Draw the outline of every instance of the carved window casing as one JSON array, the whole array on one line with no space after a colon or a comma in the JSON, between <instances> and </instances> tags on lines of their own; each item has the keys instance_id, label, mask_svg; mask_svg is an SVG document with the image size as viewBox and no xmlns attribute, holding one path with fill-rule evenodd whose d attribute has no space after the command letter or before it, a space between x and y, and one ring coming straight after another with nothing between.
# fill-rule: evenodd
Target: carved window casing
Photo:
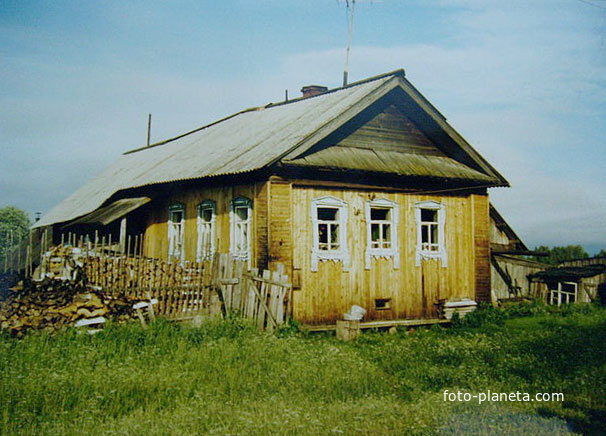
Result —
<instances>
[{"instance_id":1,"label":"carved window casing","mask_svg":"<svg viewBox=\"0 0 606 436\"><path fill-rule=\"evenodd\" d=\"M335 197L327 196L313 199L311 203L311 212L313 231L313 240L311 264L311 271L318 271L318 261L341 261L343 264L343 269L348 271L350 260L347 241L347 230L348 216L347 203Z\"/></svg>"},{"instance_id":2,"label":"carved window casing","mask_svg":"<svg viewBox=\"0 0 606 436\"><path fill-rule=\"evenodd\" d=\"M175 203L169 206L168 217L168 240L169 244L168 249L168 261L177 260L183 260L184 256L184 234L185 212L185 205L181 203Z\"/></svg>"},{"instance_id":3,"label":"carved window casing","mask_svg":"<svg viewBox=\"0 0 606 436\"><path fill-rule=\"evenodd\" d=\"M211 259L215 252L216 204L213 200L206 200L198 205L197 212L197 243L196 258L198 262L205 260Z\"/></svg>"},{"instance_id":4,"label":"carved window casing","mask_svg":"<svg viewBox=\"0 0 606 436\"><path fill-rule=\"evenodd\" d=\"M394 269L398 269L400 265L400 259L397 228L398 224L399 208L397 203L384 199L377 199L375 200L367 200L365 208L365 213L367 228L367 245L365 255L365 268L370 270L372 257L393 258Z\"/></svg>"},{"instance_id":5,"label":"carved window casing","mask_svg":"<svg viewBox=\"0 0 606 436\"><path fill-rule=\"evenodd\" d=\"M415 218L417 230L416 265L420 266L422 259L432 259L441 260L442 267L447 267L447 259L444 230L445 228L445 206L435 201L423 201L415 204Z\"/></svg>"},{"instance_id":6,"label":"carved window casing","mask_svg":"<svg viewBox=\"0 0 606 436\"><path fill-rule=\"evenodd\" d=\"M248 262L248 268L251 268L251 233L252 211L252 204L251 200L243 197L237 197L231 201L230 214L230 252L235 259L243 260Z\"/></svg>"}]
</instances>

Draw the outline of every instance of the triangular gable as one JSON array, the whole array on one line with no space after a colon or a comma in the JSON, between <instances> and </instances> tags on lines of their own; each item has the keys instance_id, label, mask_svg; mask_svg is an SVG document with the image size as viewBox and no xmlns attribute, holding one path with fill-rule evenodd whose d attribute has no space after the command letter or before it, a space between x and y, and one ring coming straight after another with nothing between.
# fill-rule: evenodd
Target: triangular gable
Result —
<instances>
[{"instance_id":1,"label":"triangular gable","mask_svg":"<svg viewBox=\"0 0 606 436\"><path fill-rule=\"evenodd\" d=\"M407 167L422 165L424 161L429 161L426 168L420 168L414 175L426 175L440 177L481 180L488 186L509 186L507 180L502 176L446 122L445 118L405 79L402 72L383 84L368 97L359 101L357 105L334 119L314 134L302 141L281 158L282 162L288 164L313 166L313 161L326 161L329 154L332 165L337 161L333 155L345 155L342 150L325 151L329 146L348 147L352 155L369 155L362 150L371 150L382 154L389 153L400 162L383 162L388 167L393 163L393 169L385 172L397 172L396 168L403 166L402 156L394 155L394 151L416 156L410 158L410 163ZM376 136L376 127L382 123L390 125L380 133L386 136L375 143L366 141L368 136ZM438 166L456 167L456 172L432 173ZM372 171L378 164L368 162L370 167L365 169L358 158L357 169ZM374 160L381 160L384 156L375 156ZM345 164L344 168L349 168L350 164ZM318 152L320 156L312 156ZM359 146L366 142L366 146Z\"/></svg>"},{"instance_id":2,"label":"triangular gable","mask_svg":"<svg viewBox=\"0 0 606 436\"><path fill-rule=\"evenodd\" d=\"M391 103L382 111L377 114L368 122L334 145L341 147L370 149L384 151L393 151L418 154L440 156L446 156L405 114L402 110Z\"/></svg>"},{"instance_id":3,"label":"triangular gable","mask_svg":"<svg viewBox=\"0 0 606 436\"><path fill-rule=\"evenodd\" d=\"M528 251L527 247L521 239L494 206L492 203L490 203L489 210L491 221L491 229L490 233L491 243L495 249L499 248L520 251Z\"/></svg>"}]
</instances>

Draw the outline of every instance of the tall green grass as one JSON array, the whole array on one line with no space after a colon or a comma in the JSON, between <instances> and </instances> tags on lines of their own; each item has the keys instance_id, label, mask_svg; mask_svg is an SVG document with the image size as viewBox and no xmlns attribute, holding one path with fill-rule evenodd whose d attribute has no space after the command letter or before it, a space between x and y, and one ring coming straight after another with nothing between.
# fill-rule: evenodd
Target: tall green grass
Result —
<instances>
[{"instance_id":1,"label":"tall green grass","mask_svg":"<svg viewBox=\"0 0 606 436\"><path fill-rule=\"evenodd\" d=\"M288 328L279 334L260 333L239 318L209 322L198 329L159 321L146 331L137 325L113 326L91 337L70 332L54 335L32 334L21 340L0 336L0 433L10 435L175 435L220 434L267 435L293 434L310 435L441 434L456 433L483 422L518 422L517 428L551 428L568 435L569 429L596 434L606 421L603 389L606 384L606 314L602 308L583 313L555 314L506 320L504 325L486 324L479 327L421 330L411 334L364 333L355 343L339 343L333 336L293 334ZM442 390L491 391L564 392L566 403L492 405L488 408L444 402Z\"/></svg>"}]
</instances>

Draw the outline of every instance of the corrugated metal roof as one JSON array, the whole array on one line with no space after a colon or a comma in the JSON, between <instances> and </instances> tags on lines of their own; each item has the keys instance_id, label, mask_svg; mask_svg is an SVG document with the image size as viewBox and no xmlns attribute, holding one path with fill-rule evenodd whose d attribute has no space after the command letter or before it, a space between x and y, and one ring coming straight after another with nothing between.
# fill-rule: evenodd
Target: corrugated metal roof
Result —
<instances>
[{"instance_id":1,"label":"corrugated metal roof","mask_svg":"<svg viewBox=\"0 0 606 436\"><path fill-rule=\"evenodd\" d=\"M304 157L288 161L288 164L329 168L340 168L397 174L408 176L427 176L471 180L487 183L493 181L492 177L475 170L449 157L440 156L363 148L332 146Z\"/></svg>"},{"instance_id":2,"label":"corrugated metal roof","mask_svg":"<svg viewBox=\"0 0 606 436\"><path fill-rule=\"evenodd\" d=\"M146 148L133 153L124 154L113 164L43 216L34 226L39 227L75 219L98 208L112 195L119 190L159 183L247 172L262 168L293 148L299 143L389 81L395 78L393 74L357 85L309 98L243 112L224 121L199 130L163 145Z\"/></svg>"},{"instance_id":3,"label":"corrugated metal roof","mask_svg":"<svg viewBox=\"0 0 606 436\"><path fill-rule=\"evenodd\" d=\"M543 271L540 271L530 275L529 278L538 278L546 281L551 280L575 280L583 278L589 278L606 272L606 264L594 264L592 265L557 267L549 268Z\"/></svg>"},{"instance_id":4,"label":"corrugated metal roof","mask_svg":"<svg viewBox=\"0 0 606 436\"><path fill-rule=\"evenodd\" d=\"M73 224L96 224L107 225L124 216L152 200L148 197L138 197L136 198L129 198L117 200L109 205L96 210L73 222Z\"/></svg>"},{"instance_id":5,"label":"corrugated metal roof","mask_svg":"<svg viewBox=\"0 0 606 436\"><path fill-rule=\"evenodd\" d=\"M154 184L249 172L260 169L280 160L308 165L328 166L424 176L450 177L484 181L501 186L508 183L448 125L440 114L405 80L403 70L398 70L313 97L246 110L164 142L124 154L112 165L46 214L33 227L39 227L76 219L96 210L118 191ZM385 151L357 150L344 157L341 151L321 152L299 160L297 157L396 87L400 88L411 95L433 119L438 129L445 129L448 135L461 143L465 153L490 175L486 175L452 159L436 156L424 156Z\"/></svg>"}]
</instances>

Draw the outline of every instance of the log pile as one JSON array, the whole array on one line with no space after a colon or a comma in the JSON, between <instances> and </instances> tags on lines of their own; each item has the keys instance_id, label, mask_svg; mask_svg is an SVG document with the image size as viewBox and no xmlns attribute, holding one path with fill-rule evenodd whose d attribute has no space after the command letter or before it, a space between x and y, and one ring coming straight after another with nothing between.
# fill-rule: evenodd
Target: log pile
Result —
<instances>
[{"instance_id":1,"label":"log pile","mask_svg":"<svg viewBox=\"0 0 606 436\"><path fill-rule=\"evenodd\" d=\"M60 245L52 248L43 255L40 264L36 269L33 275L34 279L39 280L46 278L53 278L58 277L71 280L78 280L77 274L81 273L85 256L82 248Z\"/></svg>"},{"instance_id":2,"label":"log pile","mask_svg":"<svg viewBox=\"0 0 606 436\"><path fill-rule=\"evenodd\" d=\"M80 319L87 319L101 316L119 322L123 322L136 318L132 307L138 300L122 295L107 295L97 288L77 282L48 278L40 282L25 282L11 289L11 293L0 308L0 327L15 336L22 336L27 330L36 329L57 330L72 325Z\"/></svg>"},{"instance_id":3,"label":"log pile","mask_svg":"<svg viewBox=\"0 0 606 436\"><path fill-rule=\"evenodd\" d=\"M0 307L0 328L14 336L21 337L28 330L45 330L54 331L71 326L78 320L94 318L101 316L116 322L125 322L137 318L132 306L139 300L123 295L106 294L96 287L86 285L81 281L72 281L47 278L39 282L26 281L11 289L9 296Z\"/></svg>"},{"instance_id":4,"label":"log pile","mask_svg":"<svg viewBox=\"0 0 606 436\"><path fill-rule=\"evenodd\" d=\"M134 303L148 302L153 296L158 304L153 310L158 314L180 317L199 312L210 303L210 293L212 288L211 261L196 263L186 261L183 265L176 263L170 264L162 260L128 256L104 244L75 246L62 244L48 249L42 256L40 264L33 273L31 280L27 279L10 289L5 301L0 303L0 331L9 331L12 335L20 337L29 330L42 329L53 331L71 326L89 325L100 318L121 322L139 318L133 308Z\"/></svg>"},{"instance_id":5,"label":"log pile","mask_svg":"<svg viewBox=\"0 0 606 436\"><path fill-rule=\"evenodd\" d=\"M81 249L68 246L59 246L53 248L43 255L42 263L37 269L33 280L23 280L9 290L5 300L0 305L0 329L20 338L29 330L45 330L54 331L73 326L77 321L101 317L120 323L138 318L132 305L144 300L114 291L104 291L101 287L91 285L87 278L83 262L85 256Z\"/></svg>"}]
</instances>

